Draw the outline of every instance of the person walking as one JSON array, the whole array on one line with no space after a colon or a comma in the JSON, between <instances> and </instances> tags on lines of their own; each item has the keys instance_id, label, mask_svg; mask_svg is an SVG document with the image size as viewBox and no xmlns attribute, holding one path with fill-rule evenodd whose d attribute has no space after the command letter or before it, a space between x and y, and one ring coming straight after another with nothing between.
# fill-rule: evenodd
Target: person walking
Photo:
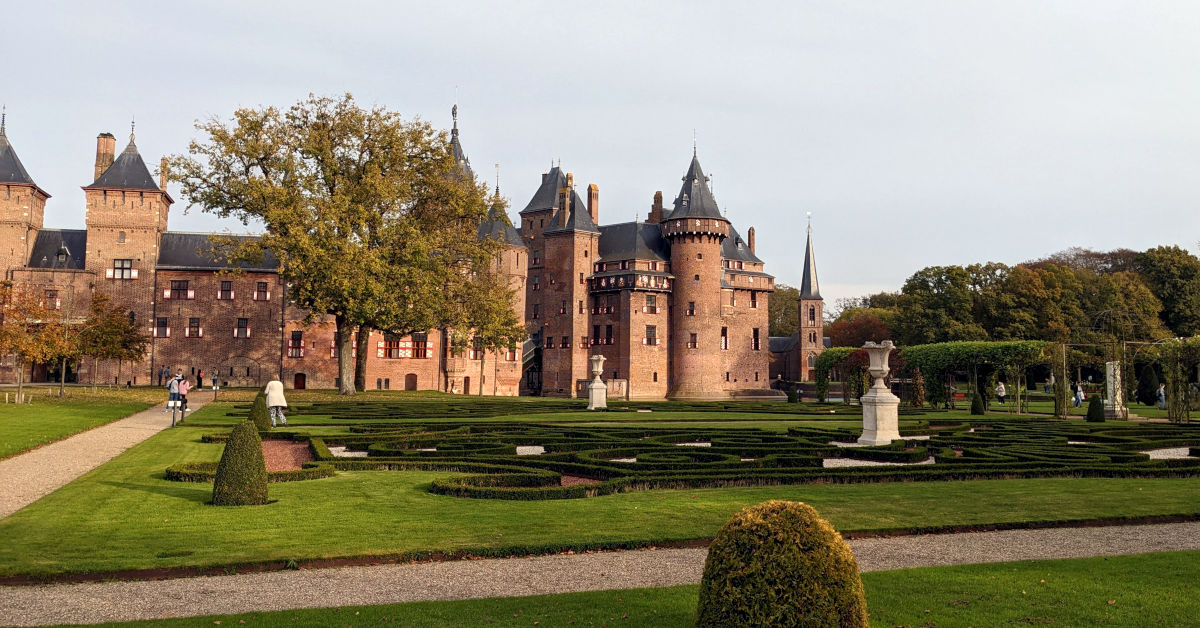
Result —
<instances>
[{"instance_id":1,"label":"person walking","mask_svg":"<svg viewBox=\"0 0 1200 628\"><path fill-rule=\"evenodd\" d=\"M1005 386L1003 382L998 382L995 391L999 404L1005 404L1006 390Z\"/></svg>"},{"instance_id":2,"label":"person walking","mask_svg":"<svg viewBox=\"0 0 1200 628\"><path fill-rule=\"evenodd\" d=\"M165 367L161 370L158 375L158 382L159 386L163 386L165 381L169 379L170 375L170 371L169 367Z\"/></svg>"},{"instance_id":3,"label":"person walking","mask_svg":"<svg viewBox=\"0 0 1200 628\"><path fill-rule=\"evenodd\" d=\"M1166 403L1165 384L1160 384L1160 385L1156 392L1157 400L1157 407L1160 409L1165 409Z\"/></svg>"},{"instance_id":4,"label":"person walking","mask_svg":"<svg viewBox=\"0 0 1200 628\"><path fill-rule=\"evenodd\" d=\"M1074 398L1074 407L1080 407L1082 404L1084 394L1083 387L1081 383L1078 382L1074 384L1074 389L1075 393Z\"/></svg>"},{"instance_id":5,"label":"person walking","mask_svg":"<svg viewBox=\"0 0 1200 628\"><path fill-rule=\"evenodd\" d=\"M185 377L181 377L178 381L178 389L181 408L181 415L187 412L187 395L191 387L190 381Z\"/></svg>"},{"instance_id":6,"label":"person walking","mask_svg":"<svg viewBox=\"0 0 1200 628\"><path fill-rule=\"evenodd\" d=\"M202 369L197 371L197 388L204 388L204 373Z\"/></svg>"},{"instance_id":7,"label":"person walking","mask_svg":"<svg viewBox=\"0 0 1200 628\"><path fill-rule=\"evenodd\" d=\"M284 394L284 388L282 382L277 379L272 379L266 386L264 391L272 425L272 427L276 426L277 419L283 425L287 425L284 409L288 406Z\"/></svg>"},{"instance_id":8,"label":"person walking","mask_svg":"<svg viewBox=\"0 0 1200 628\"><path fill-rule=\"evenodd\" d=\"M167 406L163 407L165 412L171 406L171 402L177 402L179 399L179 383L182 378L182 372L180 372L179 376L168 379L166 387L169 393Z\"/></svg>"}]
</instances>

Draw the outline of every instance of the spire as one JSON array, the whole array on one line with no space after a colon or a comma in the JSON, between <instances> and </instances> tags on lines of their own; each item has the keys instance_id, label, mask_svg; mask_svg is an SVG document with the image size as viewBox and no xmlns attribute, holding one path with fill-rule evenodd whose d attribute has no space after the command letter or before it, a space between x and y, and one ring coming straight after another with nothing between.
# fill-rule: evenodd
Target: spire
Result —
<instances>
[{"instance_id":1,"label":"spire","mask_svg":"<svg viewBox=\"0 0 1200 628\"><path fill-rule=\"evenodd\" d=\"M131 115L131 132L129 138L129 145L134 147L135 143L135 127L136 121Z\"/></svg>"},{"instance_id":2,"label":"spire","mask_svg":"<svg viewBox=\"0 0 1200 628\"><path fill-rule=\"evenodd\" d=\"M6 136L6 105L2 105L4 106L0 106L0 136Z\"/></svg>"},{"instance_id":3,"label":"spire","mask_svg":"<svg viewBox=\"0 0 1200 628\"><path fill-rule=\"evenodd\" d=\"M500 176L500 163L494 163L496 172L495 181L495 195L498 199L500 196L500 190L499 186Z\"/></svg>"},{"instance_id":4,"label":"spire","mask_svg":"<svg viewBox=\"0 0 1200 628\"><path fill-rule=\"evenodd\" d=\"M709 186L709 181L698 161L698 157L694 154L688 169L682 178L683 184L674 204L674 210L669 217L676 218L693 217L724 218L721 213Z\"/></svg>"},{"instance_id":5,"label":"spire","mask_svg":"<svg viewBox=\"0 0 1200 628\"><path fill-rule=\"evenodd\" d=\"M452 118L451 145L452 155L456 163L461 174L470 180L474 180L475 175L470 166L469 158L467 157L459 139L459 132L457 124L457 102L452 107Z\"/></svg>"},{"instance_id":6,"label":"spire","mask_svg":"<svg viewBox=\"0 0 1200 628\"><path fill-rule=\"evenodd\" d=\"M15 152L6 135L6 108L0 110L0 183L26 184L37 186L28 174Z\"/></svg>"},{"instance_id":7,"label":"spire","mask_svg":"<svg viewBox=\"0 0 1200 628\"><path fill-rule=\"evenodd\" d=\"M809 222L807 233L807 240L800 292L799 298L803 300L822 300L819 290L815 260L815 255L812 242L811 212L808 213Z\"/></svg>"}]
</instances>

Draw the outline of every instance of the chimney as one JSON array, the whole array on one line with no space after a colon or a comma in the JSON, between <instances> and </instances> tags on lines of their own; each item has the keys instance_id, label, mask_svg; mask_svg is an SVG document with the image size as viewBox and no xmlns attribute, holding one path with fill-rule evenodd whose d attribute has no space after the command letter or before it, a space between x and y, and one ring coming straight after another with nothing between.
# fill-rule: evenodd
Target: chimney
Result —
<instances>
[{"instance_id":1,"label":"chimney","mask_svg":"<svg viewBox=\"0 0 1200 628\"><path fill-rule=\"evenodd\" d=\"M598 225L598 206L599 202L598 197L599 194L597 185L593 183L588 185L588 193L587 208L593 222L593 223Z\"/></svg>"},{"instance_id":2,"label":"chimney","mask_svg":"<svg viewBox=\"0 0 1200 628\"><path fill-rule=\"evenodd\" d=\"M573 185L573 173L567 173L566 178L566 186L560 190L559 199L560 199L559 226L565 228L568 222L568 216L571 208Z\"/></svg>"},{"instance_id":3,"label":"chimney","mask_svg":"<svg viewBox=\"0 0 1200 628\"><path fill-rule=\"evenodd\" d=\"M656 191L653 198L653 202L650 213L648 217L648 222L652 224L656 224L661 222L663 218L663 200L662 191Z\"/></svg>"},{"instance_id":4,"label":"chimney","mask_svg":"<svg viewBox=\"0 0 1200 628\"><path fill-rule=\"evenodd\" d=\"M160 164L160 188L163 192L167 191L169 176L169 166L167 157L162 157Z\"/></svg>"},{"instance_id":5,"label":"chimney","mask_svg":"<svg viewBox=\"0 0 1200 628\"><path fill-rule=\"evenodd\" d=\"M94 180L98 180L113 163L115 154L115 137L110 133L100 133L97 138Z\"/></svg>"},{"instance_id":6,"label":"chimney","mask_svg":"<svg viewBox=\"0 0 1200 628\"><path fill-rule=\"evenodd\" d=\"M755 227L749 227L747 235L747 242L751 255L755 253Z\"/></svg>"}]
</instances>

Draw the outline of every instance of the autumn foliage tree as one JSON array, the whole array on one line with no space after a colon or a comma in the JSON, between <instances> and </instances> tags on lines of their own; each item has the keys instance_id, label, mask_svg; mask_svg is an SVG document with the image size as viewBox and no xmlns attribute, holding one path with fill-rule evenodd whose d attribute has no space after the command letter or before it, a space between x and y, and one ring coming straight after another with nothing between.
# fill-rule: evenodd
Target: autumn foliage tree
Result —
<instances>
[{"instance_id":1,"label":"autumn foliage tree","mask_svg":"<svg viewBox=\"0 0 1200 628\"><path fill-rule=\"evenodd\" d=\"M237 110L230 121L212 119L196 124L203 137L189 144L189 154L171 159L171 170L187 198L206 212L261 223L266 230L258 239L224 239L216 243L228 262L258 261L267 250L275 255L291 301L308 312L306 322L332 316L336 329L340 393L355 393L354 335L359 333L358 357L365 366L366 340L373 329L404 336L416 331L451 327L465 331L468 319L481 319L479 312L461 311L475 304L455 298L499 252L500 243L476 238L476 228L489 209L485 186L460 176L446 135L423 121L406 119L381 107L361 108L349 94L338 98L310 96L284 111L274 107Z\"/></svg>"},{"instance_id":2,"label":"autumn foliage tree","mask_svg":"<svg viewBox=\"0 0 1200 628\"><path fill-rule=\"evenodd\" d=\"M0 287L0 302L3 306L0 322L0 353L13 356L15 362L17 381L17 402L24 399L25 368L30 364L44 362L54 358L62 341L62 321L59 311L44 304L44 297L5 281Z\"/></svg>"}]
</instances>

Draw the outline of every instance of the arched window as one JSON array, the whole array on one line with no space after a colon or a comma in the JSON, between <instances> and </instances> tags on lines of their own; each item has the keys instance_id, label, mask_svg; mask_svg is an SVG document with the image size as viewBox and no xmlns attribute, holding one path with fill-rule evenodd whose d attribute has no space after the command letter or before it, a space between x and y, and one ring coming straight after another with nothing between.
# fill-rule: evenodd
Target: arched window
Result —
<instances>
[{"instance_id":1,"label":"arched window","mask_svg":"<svg viewBox=\"0 0 1200 628\"><path fill-rule=\"evenodd\" d=\"M816 311L815 306L810 305L808 314L809 324L815 324L816 315Z\"/></svg>"},{"instance_id":2,"label":"arched window","mask_svg":"<svg viewBox=\"0 0 1200 628\"><path fill-rule=\"evenodd\" d=\"M816 357L815 354L809 354L807 362L809 367L815 367L815 361Z\"/></svg>"}]
</instances>

